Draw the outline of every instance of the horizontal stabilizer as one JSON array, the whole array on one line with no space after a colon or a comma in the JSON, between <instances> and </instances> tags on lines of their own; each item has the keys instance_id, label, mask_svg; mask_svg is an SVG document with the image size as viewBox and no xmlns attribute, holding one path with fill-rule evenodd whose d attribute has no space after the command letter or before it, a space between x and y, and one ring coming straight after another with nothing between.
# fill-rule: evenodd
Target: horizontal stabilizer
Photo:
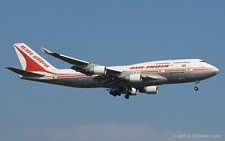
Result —
<instances>
[{"instance_id":1,"label":"horizontal stabilizer","mask_svg":"<svg viewBox=\"0 0 225 141\"><path fill-rule=\"evenodd\" d=\"M8 69L14 72L23 76L36 77L40 77L45 76L40 74L29 72L24 70L16 69L18 68L9 67L5 67Z\"/></svg>"}]
</instances>

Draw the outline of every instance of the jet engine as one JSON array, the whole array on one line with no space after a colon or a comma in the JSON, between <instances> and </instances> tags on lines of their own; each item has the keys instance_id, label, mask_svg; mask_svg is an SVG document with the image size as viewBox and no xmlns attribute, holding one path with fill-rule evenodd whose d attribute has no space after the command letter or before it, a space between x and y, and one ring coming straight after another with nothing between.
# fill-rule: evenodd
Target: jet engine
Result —
<instances>
[{"instance_id":1,"label":"jet engine","mask_svg":"<svg viewBox=\"0 0 225 141\"><path fill-rule=\"evenodd\" d=\"M96 74L105 75L107 71L106 67L104 66L96 66L94 67L89 70L91 72L89 73Z\"/></svg>"},{"instance_id":2,"label":"jet engine","mask_svg":"<svg viewBox=\"0 0 225 141\"><path fill-rule=\"evenodd\" d=\"M142 76L139 74L132 74L128 76L127 76L124 78L126 82L127 81L133 83L142 82Z\"/></svg>"},{"instance_id":3,"label":"jet engine","mask_svg":"<svg viewBox=\"0 0 225 141\"><path fill-rule=\"evenodd\" d=\"M158 86L147 86L143 87L143 88L138 91L140 92L150 94L157 94L158 92Z\"/></svg>"}]
</instances>

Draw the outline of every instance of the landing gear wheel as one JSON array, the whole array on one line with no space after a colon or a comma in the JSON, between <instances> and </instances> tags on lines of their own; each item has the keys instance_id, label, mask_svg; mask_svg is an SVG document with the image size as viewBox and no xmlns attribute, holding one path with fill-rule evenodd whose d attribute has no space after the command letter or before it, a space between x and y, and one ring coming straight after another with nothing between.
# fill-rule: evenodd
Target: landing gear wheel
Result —
<instances>
[{"instance_id":1,"label":"landing gear wheel","mask_svg":"<svg viewBox=\"0 0 225 141\"><path fill-rule=\"evenodd\" d=\"M118 90L113 90L115 91L111 90L109 93L115 97L118 96L122 95L120 94L122 93Z\"/></svg>"},{"instance_id":2,"label":"landing gear wheel","mask_svg":"<svg viewBox=\"0 0 225 141\"><path fill-rule=\"evenodd\" d=\"M112 96L116 97L117 95L115 91L111 91L109 92Z\"/></svg>"},{"instance_id":3,"label":"landing gear wheel","mask_svg":"<svg viewBox=\"0 0 225 141\"><path fill-rule=\"evenodd\" d=\"M196 81L195 85L194 90L197 91L199 90L198 85L200 83L199 79L198 81Z\"/></svg>"},{"instance_id":4,"label":"landing gear wheel","mask_svg":"<svg viewBox=\"0 0 225 141\"><path fill-rule=\"evenodd\" d=\"M109 93L110 93L112 96L114 91L112 91L112 89Z\"/></svg>"},{"instance_id":5,"label":"landing gear wheel","mask_svg":"<svg viewBox=\"0 0 225 141\"><path fill-rule=\"evenodd\" d=\"M125 96L126 99L129 99L129 95L127 93Z\"/></svg>"},{"instance_id":6,"label":"landing gear wheel","mask_svg":"<svg viewBox=\"0 0 225 141\"><path fill-rule=\"evenodd\" d=\"M196 85L194 88L195 91L198 91L199 89Z\"/></svg>"}]
</instances>

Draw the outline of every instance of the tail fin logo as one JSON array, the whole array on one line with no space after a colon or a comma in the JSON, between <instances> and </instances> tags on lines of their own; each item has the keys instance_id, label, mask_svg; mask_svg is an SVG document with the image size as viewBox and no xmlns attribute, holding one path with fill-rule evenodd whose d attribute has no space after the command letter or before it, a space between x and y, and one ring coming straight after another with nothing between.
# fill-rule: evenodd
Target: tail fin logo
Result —
<instances>
[{"instance_id":1,"label":"tail fin logo","mask_svg":"<svg viewBox=\"0 0 225 141\"><path fill-rule=\"evenodd\" d=\"M42 72L53 73L53 71L58 70L43 58L39 55L37 53L24 43L16 43L18 44L14 44L14 47L20 62L23 69L24 70L32 72Z\"/></svg>"},{"instance_id":2,"label":"tail fin logo","mask_svg":"<svg viewBox=\"0 0 225 141\"><path fill-rule=\"evenodd\" d=\"M29 54L30 57L36 60L40 63L46 68L50 67L49 66L46 62L45 64L45 61L40 58L40 57L36 55L30 50L23 45L21 46L20 46L22 50L28 54Z\"/></svg>"},{"instance_id":3,"label":"tail fin logo","mask_svg":"<svg viewBox=\"0 0 225 141\"><path fill-rule=\"evenodd\" d=\"M23 45L22 44L21 49L22 49L30 55L31 55L35 54L32 52Z\"/></svg>"}]
</instances>

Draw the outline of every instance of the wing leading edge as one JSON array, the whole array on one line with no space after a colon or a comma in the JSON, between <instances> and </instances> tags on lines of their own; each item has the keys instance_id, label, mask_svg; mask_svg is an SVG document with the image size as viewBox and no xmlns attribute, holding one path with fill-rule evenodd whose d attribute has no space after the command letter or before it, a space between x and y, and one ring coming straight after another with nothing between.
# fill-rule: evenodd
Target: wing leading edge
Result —
<instances>
[{"instance_id":1,"label":"wing leading edge","mask_svg":"<svg viewBox=\"0 0 225 141\"><path fill-rule=\"evenodd\" d=\"M71 64L75 66L72 66L71 69L72 69L87 75L89 76L95 74L91 72L93 71L92 70L96 68L101 69L99 68L104 69L105 69L105 74L103 73L104 75L108 75L119 76L122 71L121 70L117 70L109 68L107 68L107 67L92 63L78 59L74 58L64 55L57 53L51 52L51 51L47 49L42 47L41 50L46 54L48 54L54 57Z\"/></svg>"}]
</instances>

